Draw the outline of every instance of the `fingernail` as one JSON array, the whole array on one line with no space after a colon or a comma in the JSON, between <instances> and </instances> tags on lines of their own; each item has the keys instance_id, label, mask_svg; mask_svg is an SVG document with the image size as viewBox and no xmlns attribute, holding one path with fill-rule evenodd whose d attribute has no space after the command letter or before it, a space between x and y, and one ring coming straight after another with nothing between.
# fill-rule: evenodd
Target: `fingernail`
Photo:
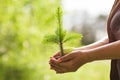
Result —
<instances>
[{"instance_id":1,"label":"fingernail","mask_svg":"<svg viewBox=\"0 0 120 80\"><path fill-rule=\"evenodd\" d=\"M51 60L55 61L54 60L56 59L52 57Z\"/></svg>"},{"instance_id":2,"label":"fingernail","mask_svg":"<svg viewBox=\"0 0 120 80\"><path fill-rule=\"evenodd\" d=\"M58 56L54 58L58 59L61 58L59 57L61 56Z\"/></svg>"}]
</instances>

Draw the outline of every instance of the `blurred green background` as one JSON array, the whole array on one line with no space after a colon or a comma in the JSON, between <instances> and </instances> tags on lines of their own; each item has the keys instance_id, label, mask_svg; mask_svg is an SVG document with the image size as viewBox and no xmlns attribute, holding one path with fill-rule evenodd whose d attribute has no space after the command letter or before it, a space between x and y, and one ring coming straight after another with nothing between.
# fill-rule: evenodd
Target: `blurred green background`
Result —
<instances>
[{"instance_id":1,"label":"blurred green background","mask_svg":"<svg viewBox=\"0 0 120 80\"><path fill-rule=\"evenodd\" d=\"M59 4L59 0L0 0L0 80L109 80L109 61L99 61L90 63L83 66L76 72L75 73L57 74L53 71L49 69L49 65L48 60L49 62L49 57L53 55L58 49L58 48L54 47L57 45L48 45L41 43L43 36L47 33L52 33L57 25L56 22L55 12L57 7ZM77 46L82 46L80 45L74 45Z\"/></svg>"}]
</instances>

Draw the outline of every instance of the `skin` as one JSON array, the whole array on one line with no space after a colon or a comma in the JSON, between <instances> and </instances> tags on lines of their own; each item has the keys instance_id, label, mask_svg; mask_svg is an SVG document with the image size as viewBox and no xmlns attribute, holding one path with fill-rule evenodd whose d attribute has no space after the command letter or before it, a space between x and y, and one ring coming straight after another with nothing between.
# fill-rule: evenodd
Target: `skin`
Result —
<instances>
[{"instance_id":1,"label":"skin","mask_svg":"<svg viewBox=\"0 0 120 80\"><path fill-rule=\"evenodd\" d=\"M112 31L114 32L115 38L118 40L110 43L109 44L109 39L107 37L99 41L94 43L87 46L86 46L79 48L75 48L72 52L61 57L60 56L60 52L57 52L54 56L53 55L50 59L49 63L51 67L51 69L55 70L57 74L58 73L74 72L76 71L83 65L89 62L94 61L101 60L116 59L120 59L120 38L119 36L120 32L120 28L119 30L120 25L118 20L120 20L119 17L120 19L119 15L120 17L120 12L118 13L114 16L113 21L111 21L111 28L113 28ZM118 29L115 29L116 28Z\"/></svg>"},{"instance_id":2,"label":"skin","mask_svg":"<svg viewBox=\"0 0 120 80\"><path fill-rule=\"evenodd\" d=\"M120 41L118 41L108 44L103 44L108 42L107 40L103 40L103 42L100 42L96 44L89 46L91 45L84 47L83 46L83 51L81 47L81 49L78 49L72 52L71 53L59 58L59 59L54 58L58 56L59 56L59 51L55 56L51 57L50 61L51 69L55 70L57 72L55 73L60 73L73 72L77 71L79 67L80 67L84 64L89 62L99 60L114 59L120 59Z\"/></svg>"},{"instance_id":3,"label":"skin","mask_svg":"<svg viewBox=\"0 0 120 80\"><path fill-rule=\"evenodd\" d=\"M60 56L60 54L59 56L60 52L58 52L52 57L51 57L49 62L51 66L51 70L52 69L56 71L56 73L60 73L73 72L77 71L78 68L84 64L88 62L90 62L96 60L108 59L107 56L107 55L108 54L103 54L106 53L106 52L103 53L103 50L101 49L109 48L108 42L109 42L108 38L107 37L99 41L94 43L87 46L86 46L79 48L75 48L73 52L72 50L72 52L68 54L63 56L64 57L61 57ZM97 55L101 55L101 52L103 56L99 56ZM56 57L60 57L57 60ZM104 50L106 51L109 49ZM105 56L106 55L106 58L104 58Z\"/></svg>"},{"instance_id":4,"label":"skin","mask_svg":"<svg viewBox=\"0 0 120 80\"><path fill-rule=\"evenodd\" d=\"M52 69L56 71L56 73L60 73L73 72L77 71L79 67L80 68L83 64L93 61L100 60L115 59L120 59L120 53L119 55L120 49L120 42L119 40L115 42L109 43L108 45L108 40L109 42L108 38L106 38L100 41L84 47L75 49L74 51L69 54L67 54L57 59L55 58L58 57L59 57L59 52L57 53L52 57L51 57L49 62L51 66L51 70Z\"/></svg>"}]
</instances>

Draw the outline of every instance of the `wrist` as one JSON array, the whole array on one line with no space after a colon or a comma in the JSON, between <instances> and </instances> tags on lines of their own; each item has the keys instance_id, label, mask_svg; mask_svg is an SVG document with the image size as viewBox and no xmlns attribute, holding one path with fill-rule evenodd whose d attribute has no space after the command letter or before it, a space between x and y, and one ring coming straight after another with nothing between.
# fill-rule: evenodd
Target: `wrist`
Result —
<instances>
[{"instance_id":1,"label":"wrist","mask_svg":"<svg viewBox=\"0 0 120 80\"><path fill-rule=\"evenodd\" d=\"M95 58L93 54L92 56L92 51L90 50L82 50L82 52L84 55L85 61L87 62L91 62L95 60Z\"/></svg>"}]
</instances>

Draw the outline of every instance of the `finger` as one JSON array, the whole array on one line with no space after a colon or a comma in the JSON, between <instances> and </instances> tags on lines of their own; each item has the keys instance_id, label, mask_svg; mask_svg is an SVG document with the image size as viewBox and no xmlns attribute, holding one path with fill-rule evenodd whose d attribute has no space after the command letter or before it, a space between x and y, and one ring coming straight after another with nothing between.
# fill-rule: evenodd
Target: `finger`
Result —
<instances>
[{"instance_id":1,"label":"finger","mask_svg":"<svg viewBox=\"0 0 120 80\"><path fill-rule=\"evenodd\" d=\"M61 69L61 72L64 72L68 70L68 65L71 65L71 61L63 62L59 63L55 58L51 58L51 61L48 63L51 65L51 69L57 68L55 69Z\"/></svg>"},{"instance_id":2,"label":"finger","mask_svg":"<svg viewBox=\"0 0 120 80\"><path fill-rule=\"evenodd\" d=\"M54 66L59 67L57 66L61 67L59 64L59 63L56 58L52 57L49 62L49 64Z\"/></svg>"},{"instance_id":3,"label":"finger","mask_svg":"<svg viewBox=\"0 0 120 80\"><path fill-rule=\"evenodd\" d=\"M49 62L50 65L58 67L59 66L59 67L67 67L72 62L70 60L72 60L72 58L69 59L67 59L67 61L64 61L61 57L60 59L57 59L53 57L52 56ZM60 60L62 59L63 61L61 63ZM66 57L63 56L65 59ZM69 61L68 61L69 60Z\"/></svg>"},{"instance_id":4,"label":"finger","mask_svg":"<svg viewBox=\"0 0 120 80\"><path fill-rule=\"evenodd\" d=\"M49 63L53 61L54 61L58 60L54 57L50 57Z\"/></svg>"},{"instance_id":5,"label":"finger","mask_svg":"<svg viewBox=\"0 0 120 80\"><path fill-rule=\"evenodd\" d=\"M49 63L51 65L57 68L66 68L67 70L69 64L70 66L72 64L72 60L74 59L70 58L69 60L63 62L59 62L59 60L58 60L53 57L53 59L52 57Z\"/></svg>"},{"instance_id":6,"label":"finger","mask_svg":"<svg viewBox=\"0 0 120 80\"><path fill-rule=\"evenodd\" d=\"M56 67L51 65L50 69L52 70L56 70Z\"/></svg>"},{"instance_id":7,"label":"finger","mask_svg":"<svg viewBox=\"0 0 120 80\"><path fill-rule=\"evenodd\" d=\"M68 55L65 55L61 57L56 61L60 62L65 62L70 60L74 58L73 57L71 54L66 54Z\"/></svg>"},{"instance_id":8,"label":"finger","mask_svg":"<svg viewBox=\"0 0 120 80\"><path fill-rule=\"evenodd\" d=\"M56 71L56 73L62 73L66 71L66 69L59 67L51 66L51 69Z\"/></svg>"},{"instance_id":9,"label":"finger","mask_svg":"<svg viewBox=\"0 0 120 80\"><path fill-rule=\"evenodd\" d=\"M50 69L52 69L52 67L56 64L52 62L56 59L53 57L51 57L49 62L50 66Z\"/></svg>"},{"instance_id":10,"label":"finger","mask_svg":"<svg viewBox=\"0 0 120 80\"><path fill-rule=\"evenodd\" d=\"M53 70L53 66L54 67L49 61L50 67L50 69Z\"/></svg>"},{"instance_id":11,"label":"finger","mask_svg":"<svg viewBox=\"0 0 120 80\"><path fill-rule=\"evenodd\" d=\"M60 66L55 64L56 63L52 63L52 61L50 64L52 68L56 67L54 68L60 68Z\"/></svg>"},{"instance_id":12,"label":"finger","mask_svg":"<svg viewBox=\"0 0 120 80\"><path fill-rule=\"evenodd\" d=\"M53 54L53 57L60 56L60 52L56 52L54 56Z\"/></svg>"},{"instance_id":13,"label":"finger","mask_svg":"<svg viewBox=\"0 0 120 80\"><path fill-rule=\"evenodd\" d=\"M66 71L67 71L67 67L63 67L65 66L61 63L61 66L60 63L53 61L50 62L51 68L52 69L54 70L58 73L62 73ZM66 64L66 66L67 66L67 65Z\"/></svg>"},{"instance_id":14,"label":"finger","mask_svg":"<svg viewBox=\"0 0 120 80\"><path fill-rule=\"evenodd\" d=\"M67 70L64 68L59 68L53 67L53 68L56 72L56 74L65 73Z\"/></svg>"},{"instance_id":15,"label":"finger","mask_svg":"<svg viewBox=\"0 0 120 80\"><path fill-rule=\"evenodd\" d=\"M56 71L57 72L59 72L64 71L60 68L58 68L53 66L52 69Z\"/></svg>"},{"instance_id":16,"label":"finger","mask_svg":"<svg viewBox=\"0 0 120 80\"><path fill-rule=\"evenodd\" d=\"M69 65L71 65L71 62L61 62L63 63L59 63L59 65L56 65L51 63L51 68L57 72L55 73L59 73L57 74L62 73L70 72L70 70L68 66Z\"/></svg>"},{"instance_id":17,"label":"finger","mask_svg":"<svg viewBox=\"0 0 120 80\"><path fill-rule=\"evenodd\" d=\"M61 70L59 69L60 70L55 70L56 72L56 74L62 74L70 71L66 70L68 69L62 68Z\"/></svg>"},{"instance_id":18,"label":"finger","mask_svg":"<svg viewBox=\"0 0 120 80\"><path fill-rule=\"evenodd\" d=\"M53 70L53 66L51 65L50 64L50 69Z\"/></svg>"}]
</instances>

